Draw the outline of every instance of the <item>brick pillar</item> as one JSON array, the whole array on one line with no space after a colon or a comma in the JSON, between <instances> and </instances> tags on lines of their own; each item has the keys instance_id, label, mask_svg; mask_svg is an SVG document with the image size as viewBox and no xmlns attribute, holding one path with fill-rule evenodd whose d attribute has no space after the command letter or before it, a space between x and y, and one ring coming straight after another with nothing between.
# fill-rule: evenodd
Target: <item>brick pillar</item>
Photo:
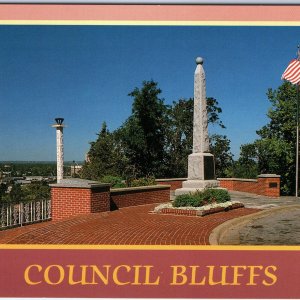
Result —
<instances>
[{"instance_id":1,"label":"brick pillar","mask_svg":"<svg viewBox=\"0 0 300 300\"><path fill-rule=\"evenodd\" d=\"M52 220L60 220L78 215L108 211L110 210L110 184L102 184L98 182L79 179L63 179L59 184L50 184L51 190L52 214Z\"/></svg>"},{"instance_id":2,"label":"brick pillar","mask_svg":"<svg viewBox=\"0 0 300 300\"><path fill-rule=\"evenodd\" d=\"M262 174L258 176L258 190L259 188L258 194L263 195L270 197L280 197L280 175L272 174Z\"/></svg>"}]
</instances>

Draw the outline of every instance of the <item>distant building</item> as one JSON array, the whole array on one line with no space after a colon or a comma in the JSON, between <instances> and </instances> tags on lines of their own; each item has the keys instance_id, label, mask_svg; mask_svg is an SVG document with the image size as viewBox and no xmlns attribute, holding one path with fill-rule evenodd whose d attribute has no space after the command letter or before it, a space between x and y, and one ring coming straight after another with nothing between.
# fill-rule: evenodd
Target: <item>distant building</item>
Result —
<instances>
[{"instance_id":1,"label":"distant building","mask_svg":"<svg viewBox=\"0 0 300 300\"><path fill-rule=\"evenodd\" d=\"M31 184L31 181L22 179L20 180L16 180L15 183L17 184L24 185Z\"/></svg>"},{"instance_id":2,"label":"distant building","mask_svg":"<svg viewBox=\"0 0 300 300\"><path fill-rule=\"evenodd\" d=\"M43 181L44 177L42 176L26 176L25 180L28 181L34 182L38 182Z\"/></svg>"},{"instance_id":3,"label":"distant building","mask_svg":"<svg viewBox=\"0 0 300 300\"><path fill-rule=\"evenodd\" d=\"M10 177L11 173L11 171L3 171L2 173L3 177Z\"/></svg>"},{"instance_id":4,"label":"distant building","mask_svg":"<svg viewBox=\"0 0 300 300\"><path fill-rule=\"evenodd\" d=\"M70 165L71 171L70 170L71 177L72 177L79 174L83 166L81 165L72 165L71 167Z\"/></svg>"}]
</instances>

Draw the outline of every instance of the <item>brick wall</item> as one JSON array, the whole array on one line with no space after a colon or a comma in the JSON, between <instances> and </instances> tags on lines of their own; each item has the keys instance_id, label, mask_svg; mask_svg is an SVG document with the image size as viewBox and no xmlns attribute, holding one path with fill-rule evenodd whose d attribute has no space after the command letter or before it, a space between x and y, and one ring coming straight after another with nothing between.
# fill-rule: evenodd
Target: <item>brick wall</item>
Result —
<instances>
[{"instance_id":1,"label":"brick wall","mask_svg":"<svg viewBox=\"0 0 300 300\"><path fill-rule=\"evenodd\" d=\"M89 202L90 195L90 191L86 189L62 188L53 188L52 186L51 190L52 216L52 220L57 220L67 218L79 214L85 214L90 211ZM80 200L80 205L77 200L75 200L79 198Z\"/></svg>"},{"instance_id":2,"label":"brick wall","mask_svg":"<svg viewBox=\"0 0 300 300\"><path fill-rule=\"evenodd\" d=\"M91 213L103 212L111 210L110 209L110 194L109 189L104 189L106 190L101 189L97 189L99 190L91 190Z\"/></svg>"},{"instance_id":3,"label":"brick wall","mask_svg":"<svg viewBox=\"0 0 300 300\"><path fill-rule=\"evenodd\" d=\"M221 187L234 191L238 191L250 193L272 197L280 197L280 176L273 174L260 174L257 180L253 179L228 178L218 178Z\"/></svg>"},{"instance_id":4,"label":"brick wall","mask_svg":"<svg viewBox=\"0 0 300 300\"><path fill-rule=\"evenodd\" d=\"M116 209L125 207L142 205L147 204L168 202L170 199L170 185L157 185L155 186L150 186L119 189L112 189L110 194L111 202L111 209Z\"/></svg>"},{"instance_id":5,"label":"brick wall","mask_svg":"<svg viewBox=\"0 0 300 300\"><path fill-rule=\"evenodd\" d=\"M51 186L52 220L59 220L67 218L78 215L92 213L108 211L110 210L110 199L109 190L110 186L106 184L92 184L87 181L83 181L77 180L73 182L62 180L62 182L58 184L53 184L49 186Z\"/></svg>"},{"instance_id":6,"label":"brick wall","mask_svg":"<svg viewBox=\"0 0 300 300\"><path fill-rule=\"evenodd\" d=\"M58 184L51 184L52 220L59 220L83 214L95 213L108 211L124 207L142 205L146 204L168 202L170 199L170 185L161 185L141 187L118 189L110 190L110 184L103 184L91 181L78 179L64 179Z\"/></svg>"},{"instance_id":7,"label":"brick wall","mask_svg":"<svg viewBox=\"0 0 300 300\"><path fill-rule=\"evenodd\" d=\"M170 190L174 190L182 188L182 182L187 180L187 178L172 178L168 179L157 179L155 180L157 184L162 185L170 185Z\"/></svg>"}]
</instances>

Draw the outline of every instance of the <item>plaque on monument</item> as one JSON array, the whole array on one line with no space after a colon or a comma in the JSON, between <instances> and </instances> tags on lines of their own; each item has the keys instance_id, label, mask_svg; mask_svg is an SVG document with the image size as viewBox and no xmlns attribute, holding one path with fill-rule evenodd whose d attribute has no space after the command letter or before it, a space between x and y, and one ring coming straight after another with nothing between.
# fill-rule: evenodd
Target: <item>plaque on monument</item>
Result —
<instances>
[{"instance_id":1,"label":"plaque on monument","mask_svg":"<svg viewBox=\"0 0 300 300\"><path fill-rule=\"evenodd\" d=\"M204 180L211 180L215 179L215 167L214 156L204 156Z\"/></svg>"}]
</instances>

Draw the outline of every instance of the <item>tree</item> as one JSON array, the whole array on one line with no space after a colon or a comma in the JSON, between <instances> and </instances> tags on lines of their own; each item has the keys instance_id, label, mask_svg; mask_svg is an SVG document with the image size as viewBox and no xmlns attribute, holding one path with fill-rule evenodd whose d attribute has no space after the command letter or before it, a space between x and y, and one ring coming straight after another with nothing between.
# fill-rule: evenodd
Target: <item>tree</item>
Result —
<instances>
[{"instance_id":1,"label":"tree","mask_svg":"<svg viewBox=\"0 0 300 300\"><path fill-rule=\"evenodd\" d=\"M256 146L257 145L249 143L251 144L245 144L240 147L240 156L238 160L234 162L233 162L232 166L228 168L226 172L228 177L243 178L256 178L259 173L258 168L257 155Z\"/></svg>"},{"instance_id":2,"label":"tree","mask_svg":"<svg viewBox=\"0 0 300 300\"><path fill-rule=\"evenodd\" d=\"M4 197L6 193L7 189L7 185L5 183L1 183L0 186L0 199L1 201L2 197Z\"/></svg>"},{"instance_id":3,"label":"tree","mask_svg":"<svg viewBox=\"0 0 300 300\"><path fill-rule=\"evenodd\" d=\"M213 134L210 138L210 152L214 155L215 159L216 177L226 177L227 173L227 170L232 166L233 162L233 155L230 151L230 140L225 135Z\"/></svg>"},{"instance_id":4,"label":"tree","mask_svg":"<svg viewBox=\"0 0 300 300\"><path fill-rule=\"evenodd\" d=\"M125 154L129 161L129 165L133 167L139 176L147 176L151 175L164 176L165 152L166 143L165 143L167 119L167 107L164 103L163 99L159 99L160 90L157 83L151 80L152 81L144 81L141 88L136 88L129 94L133 99L132 110L132 114L126 121L118 131L118 136L125 152Z\"/></svg>"},{"instance_id":5,"label":"tree","mask_svg":"<svg viewBox=\"0 0 300 300\"><path fill-rule=\"evenodd\" d=\"M168 115L169 115L167 131L166 135L167 139L167 160L166 165L167 169L166 176L169 177L185 177L187 172L187 156L192 152L193 134L193 100L192 98L188 99L181 99L176 102L174 101L172 106L168 108Z\"/></svg>"},{"instance_id":6,"label":"tree","mask_svg":"<svg viewBox=\"0 0 300 300\"><path fill-rule=\"evenodd\" d=\"M295 167L296 123L296 106L297 96L296 87L286 81L276 90L268 89L267 96L271 104L271 107L268 112L269 123L256 132L260 137L259 139L255 140L253 144L247 146L252 148L252 156L257 162L258 173L275 173L281 176L281 190L283 194L293 194L295 185Z\"/></svg>"},{"instance_id":7,"label":"tree","mask_svg":"<svg viewBox=\"0 0 300 300\"><path fill-rule=\"evenodd\" d=\"M161 90L156 82L152 81L144 81L141 88L136 88L129 94L133 99L131 116L116 130L112 134L108 131L105 123L104 123L96 141L90 143L91 147L88 154L88 161L84 164L81 177L98 180L105 175L121 176L127 179L149 176L162 177L182 177L187 175L187 157L192 152L193 126L193 114L194 102L192 98L179 100L171 105L164 104L164 100L159 97ZM226 136L215 135L212 144L213 151L218 155L217 162L220 174L224 173L231 160L230 143ZM217 100L213 98L207 98L208 123L225 128L219 116L222 111Z\"/></svg>"},{"instance_id":8,"label":"tree","mask_svg":"<svg viewBox=\"0 0 300 300\"><path fill-rule=\"evenodd\" d=\"M218 101L214 98L212 97L208 97L207 100L207 108L208 122L209 124L218 125L222 128L226 128L222 121L220 119L220 115L222 112L222 111L221 107L217 106L219 105Z\"/></svg>"},{"instance_id":9,"label":"tree","mask_svg":"<svg viewBox=\"0 0 300 300\"><path fill-rule=\"evenodd\" d=\"M2 200L7 201L15 202L19 202L24 200L24 193L20 184L13 184L10 188L9 190L8 188L8 193L6 194L2 197Z\"/></svg>"},{"instance_id":10,"label":"tree","mask_svg":"<svg viewBox=\"0 0 300 300\"><path fill-rule=\"evenodd\" d=\"M285 82L276 90L269 89L267 94L272 106L267 115L271 122L256 132L262 138L255 142L257 148L258 162L259 169L261 173L275 173L281 175L281 189L284 194L292 194L295 186L295 160L296 130L296 110L297 92L295 86L287 82Z\"/></svg>"},{"instance_id":11,"label":"tree","mask_svg":"<svg viewBox=\"0 0 300 300\"><path fill-rule=\"evenodd\" d=\"M193 141L193 123L194 101L192 97L188 99L181 99L173 104L169 109L169 113L170 119L169 123L168 138L169 163L168 168L169 170L168 177L186 177L187 171L188 155L192 153ZM224 176L226 170L232 163L232 154L230 151L230 140L225 136L215 134L215 135L210 136L210 152L215 155L216 169L216 176ZM222 111L217 100L215 98L209 97L207 100L207 104L208 124L215 125L225 128L225 127L220 118Z\"/></svg>"},{"instance_id":12,"label":"tree","mask_svg":"<svg viewBox=\"0 0 300 300\"><path fill-rule=\"evenodd\" d=\"M26 185L23 187L23 191L24 199L21 199L27 201L41 200L45 200L50 199L50 188L48 184L41 182L36 182L38 183L33 183Z\"/></svg>"},{"instance_id":13,"label":"tree","mask_svg":"<svg viewBox=\"0 0 300 300\"><path fill-rule=\"evenodd\" d=\"M98 137L96 141L90 143L91 147L88 153L88 159L83 166L81 173L81 177L94 180L100 180L103 176L107 175L111 175L118 176L124 167L124 157L115 138L113 133L110 133L105 122L104 122L100 131Z\"/></svg>"}]
</instances>

